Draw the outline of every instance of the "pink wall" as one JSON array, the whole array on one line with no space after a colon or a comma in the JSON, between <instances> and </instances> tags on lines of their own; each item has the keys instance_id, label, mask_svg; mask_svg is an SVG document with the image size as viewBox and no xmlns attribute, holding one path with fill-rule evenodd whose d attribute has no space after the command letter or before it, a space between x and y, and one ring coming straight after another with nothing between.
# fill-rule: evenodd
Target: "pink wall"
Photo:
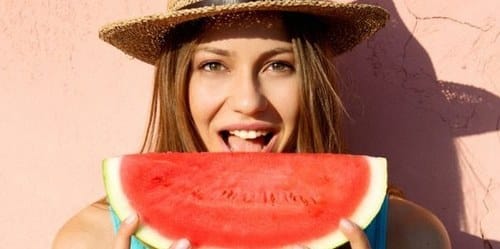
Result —
<instances>
[{"instance_id":1,"label":"pink wall","mask_svg":"<svg viewBox=\"0 0 500 249\"><path fill-rule=\"evenodd\" d=\"M353 118L348 124L350 145L353 152L380 155L389 157L392 182L403 188L409 198L431 209L444 221L450 232L455 248L481 248L488 242L494 248L500 248L500 174L497 168L500 161L500 86L497 81L500 76L500 1L484 0L479 4L464 0L446 1L418 0L372 0L363 2L379 3L391 11L392 18L386 29L339 61L340 70L348 84L345 96ZM103 196L99 162L104 157L137 151L144 131L153 68L128 57L97 39L97 30L100 25L120 18L158 12L164 9L164 1L21 1L5 0L0 3L0 56L0 112L3 117L0 121L0 153L6 160L1 164L0 179L1 184L0 245L5 248L48 248L55 233L65 220L88 203Z\"/></svg>"},{"instance_id":2,"label":"pink wall","mask_svg":"<svg viewBox=\"0 0 500 249\"><path fill-rule=\"evenodd\" d=\"M409 1L371 0L366 2L379 3L391 11L392 17L389 26L368 43L342 58L341 62L342 72L349 84L347 97L354 120L348 124L352 150L360 153L385 155L389 158L391 181L405 191L408 197L434 211L445 223L450 233L455 248L487 248L487 242L494 248L500 248L500 172L498 168L500 161L500 87L498 80L500 73L500 0L482 1L480 5L472 1L447 1L415 0Z\"/></svg>"}]
</instances>

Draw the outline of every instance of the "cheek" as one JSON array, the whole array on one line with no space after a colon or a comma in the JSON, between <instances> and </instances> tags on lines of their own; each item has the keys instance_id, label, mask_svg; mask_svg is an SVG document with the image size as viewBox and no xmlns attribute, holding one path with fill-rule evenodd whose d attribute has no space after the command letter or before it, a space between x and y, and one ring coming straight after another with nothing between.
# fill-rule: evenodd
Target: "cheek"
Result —
<instances>
[{"instance_id":1,"label":"cheek","mask_svg":"<svg viewBox=\"0 0 500 249\"><path fill-rule=\"evenodd\" d=\"M296 121L298 116L299 108L299 103L300 95L299 88L300 80L294 80L285 84L274 84L272 88L273 89L269 89L268 99L277 111L282 119L283 123L288 126L295 126Z\"/></svg>"},{"instance_id":2,"label":"cheek","mask_svg":"<svg viewBox=\"0 0 500 249\"><path fill-rule=\"evenodd\" d=\"M220 105L221 101L220 93L217 89L212 86L195 81L191 81L189 85L188 94L189 92L189 104L192 117L198 129L203 133L202 129L208 127L210 122L217 111Z\"/></svg>"},{"instance_id":3,"label":"cheek","mask_svg":"<svg viewBox=\"0 0 500 249\"><path fill-rule=\"evenodd\" d=\"M207 105L210 101L207 97L211 95L205 94L203 93L203 89L201 89L195 84L190 84L189 91L189 102L191 114L197 128L200 129L202 125L202 121L206 119L203 114L202 107Z\"/></svg>"}]
</instances>

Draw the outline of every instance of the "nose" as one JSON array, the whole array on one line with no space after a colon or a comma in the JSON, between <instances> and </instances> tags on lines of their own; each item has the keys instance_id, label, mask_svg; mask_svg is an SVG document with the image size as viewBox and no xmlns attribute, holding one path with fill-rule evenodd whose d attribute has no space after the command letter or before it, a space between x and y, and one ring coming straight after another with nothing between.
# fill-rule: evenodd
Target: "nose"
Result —
<instances>
[{"instance_id":1,"label":"nose","mask_svg":"<svg viewBox=\"0 0 500 249\"><path fill-rule=\"evenodd\" d=\"M253 115L260 112L264 111L268 106L268 100L262 90L262 88L257 75L250 73L246 73L242 72L234 79L235 81L232 88L232 92L229 101L230 107L235 111L247 115Z\"/></svg>"}]
</instances>

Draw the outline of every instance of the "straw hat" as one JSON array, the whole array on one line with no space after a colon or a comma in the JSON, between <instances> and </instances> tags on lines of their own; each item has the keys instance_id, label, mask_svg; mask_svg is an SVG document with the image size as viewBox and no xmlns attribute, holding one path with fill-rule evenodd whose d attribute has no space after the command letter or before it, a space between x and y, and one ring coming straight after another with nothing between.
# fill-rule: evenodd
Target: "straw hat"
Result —
<instances>
[{"instance_id":1,"label":"straw hat","mask_svg":"<svg viewBox=\"0 0 500 249\"><path fill-rule=\"evenodd\" d=\"M99 37L131 56L153 65L160 55L164 39L172 28L181 23L192 20L216 15L250 11L285 11L305 13L327 19L331 26L325 33L332 41L332 45L337 55L349 50L363 40L367 38L383 27L389 16L385 10L377 6L364 4L346 3L341 3L331 0L169 0L165 13L116 22L105 26L99 31Z\"/></svg>"}]
</instances>

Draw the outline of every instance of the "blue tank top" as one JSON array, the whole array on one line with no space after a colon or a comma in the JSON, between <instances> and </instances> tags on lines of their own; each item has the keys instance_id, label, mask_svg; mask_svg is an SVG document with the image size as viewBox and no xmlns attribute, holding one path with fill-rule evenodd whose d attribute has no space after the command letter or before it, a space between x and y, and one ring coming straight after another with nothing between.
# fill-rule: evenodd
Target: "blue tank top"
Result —
<instances>
[{"instance_id":1,"label":"blue tank top","mask_svg":"<svg viewBox=\"0 0 500 249\"><path fill-rule=\"evenodd\" d=\"M370 243L372 249L386 249L387 220L388 210L388 197L386 197L382 206L378 214L365 230L364 230L367 236ZM130 249L148 249L150 248L139 241L135 236L132 236L130 245ZM119 219L113 210L110 209L111 216L113 225L115 232L118 230L120 223Z\"/></svg>"}]
</instances>

